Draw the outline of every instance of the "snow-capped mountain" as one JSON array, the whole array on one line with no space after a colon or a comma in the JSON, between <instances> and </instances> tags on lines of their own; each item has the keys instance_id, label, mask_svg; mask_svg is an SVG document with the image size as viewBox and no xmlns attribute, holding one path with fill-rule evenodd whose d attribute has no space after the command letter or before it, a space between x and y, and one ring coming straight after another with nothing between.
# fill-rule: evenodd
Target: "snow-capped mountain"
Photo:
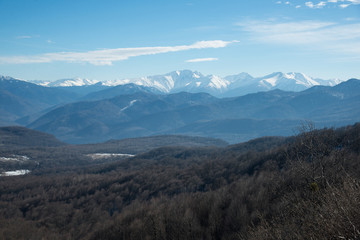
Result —
<instances>
[{"instance_id":1,"label":"snow-capped mountain","mask_svg":"<svg viewBox=\"0 0 360 240\"><path fill-rule=\"evenodd\" d=\"M98 84L104 86L114 86L123 85L131 83L141 86L154 88L164 93L174 93L184 91L193 93L200 92L205 92L216 96L227 97L237 96L262 91L267 91L275 89L298 92L317 85L334 86L343 81L338 79L326 80L312 78L302 73L294 73L296 72L286 73L277 72L261 77L254 78L247 73L242 73L225 77L221 77L214 75L204 75L197 71L185 70L181 71L174 71L167 74L136 78L126 79L121 79L102 81L77 78L71 79L64 79L53 82L33 82L43 86L54 87L85 86Z\"/></svg>"},{"instance_id":2,"label":"snow-capped mountain","mask_svg":"<svg viewBox=\"0 0 360 240\"><path fill-rule=\"evenodd\" d=\"M62 79L55 81L31 81L34 83L42 86L53 87L66 87L79 86L83 86L94 85L100 83L100 81L96 80L85 79L79 78L72 78L68 79Z\"/></svg>"},{"instance_id":3,"label":"snow-capped mountain","mask_svg":"<svg viewBox=\"0 0 360 240\"><path fill-rule=\"evenodd\" d=\"M9 76L6 76L0 75L0 81L5 81L5 80L7 81L12 80L16 80L13 78ZM17 80L18 80L20 79L15 79Z\"/></svg>"},{"instance_id":4,"label":"snow-capped mountain","mask_svg":"<svg viewBox=\"0 0 360 240\"><path fill-rule=\"evenodd\" d=\"M302 73L297 73L293 72L289 73L276 72L262 77L254 78L249 75L245 73L233 76L226 77L226 79L229 79L232 83L229 88L229 90L224 94L227 96L236 96L263 91L267 91L271 90L278 89L286 91L292 91L297 92L305 90L314 86L320 85L329 86L334 86L338 84L343 81L337 79L329 80L315 79L306 75Z\"/></svg>"},{"instance_id":5,"label":"snow-capped mountain","mask_svg":"<svg viewBox=\"0 0 360 240\"><path fill-rule=\"evenodd\" d=\"M144 77L139 78L118 80L108 81L103 82L104 85L111 86L121 85L125 84L132 83L142 86L155 88L165 93L171 93L183 91L192 92L209 92L213 93L225 91L230 83L229 81L220 77L213 75L205 76L198 72L194 71L186 70L180 71L174 71L167 74Z\"/></svg>"}]
</instances>

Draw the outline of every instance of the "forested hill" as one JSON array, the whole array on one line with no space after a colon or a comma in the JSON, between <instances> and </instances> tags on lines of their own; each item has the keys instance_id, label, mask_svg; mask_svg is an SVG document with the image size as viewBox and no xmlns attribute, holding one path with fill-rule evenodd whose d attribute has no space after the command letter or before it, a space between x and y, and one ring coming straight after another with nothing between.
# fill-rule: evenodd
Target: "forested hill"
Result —
<instances>
[{"instance_id":1,"label":"forested hill","mask_svg":"<svg viewBox=\"0 0 360 240\"><path fill-rule=\"evenodd\" d=\"M62 146L66 144L57 139L52 135L38 131L29 129L19 126L12 126L10 127L0 127L0 148L7 148L7 149L11 148L32 147L49 147Z\"/></svg>"},{"instance_id":2,"label":"forested hill","mask_svg":"<svg viewBox=\"0 0 360 240\"><path fill-rule=\"evenodd\" d=\"M99 164L91 164L72 170L32 174L16 177L0 177L0 239L7 239L58 239L319 239L358 239L360 235L360 123L345 128L316 130L305 126L299 136L288 138L263 138L241 144L221 148L207 147L164 147L130 158Z\"/></svg>"}]
</instances>

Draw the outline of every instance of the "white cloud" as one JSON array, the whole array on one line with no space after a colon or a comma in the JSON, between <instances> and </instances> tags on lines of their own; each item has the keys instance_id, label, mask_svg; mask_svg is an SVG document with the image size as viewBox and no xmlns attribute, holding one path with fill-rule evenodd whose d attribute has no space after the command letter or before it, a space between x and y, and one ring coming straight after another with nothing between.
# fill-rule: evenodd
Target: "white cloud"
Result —
<instances>
[{"instance_id":1,"label":"white cloud","mask_svg":"<svg viewBox=\"0 0 360 240\"><path fill-rule=\"evenodd\" d=\"M278 1L274 3L279 4L283 4L287 5L291 5L293 4L289 1L287 1L281 2L283 1Z\"/></svg>"},{"instance_id":2,"label":"white cloud","mask_svg":"<svg viewBox=\"0 0 360 240\"><path fill-rule=\"evenodd\" d=\"M222 48L228 45L238 41L229 41L215 40L213 41L200 41L190 45L169 46L157 47L122 48L112 49L99 50L84 52L68 52L48 53L39 55L25 56L6 56L0 57L0 64L14 64L37 63L47 63L55 61L70 62L84 62L89 63L95 65L112 65L113 62L125 60L131 57L141 56L146 55L151 55L163 53L183 51L196 49L217 48Z\"/></svg>"},{"instance_id":3,"label":"white cloud","mask_svg":"<svg viewBox=\"0 0 360 240\"><path fill-rule=\"evenodd\" d=\"M344 54L356 55L360 54L360 23L339 24L334 22L312 21L286 22L265 21L261 22L257 21L237 23L239 27L240 25L244 31L249 33L252 41L254 41L269 44L275 44L299 46L303 46L318 51L323 51Z\"/></svg>"},{"instance_id":4,"label":"white cloud","mask_svg":"<svg viewBox=\"0 0 360 240\"><path fill-rule=\"evenodd\" d=\"M317 4L317 7L321 8L325 6L326 6L326 2L322 1L321 2Z\"/></svg>"},{"instance_id":5,"label":"white cloud","mask_svg":"<svg viewBox=\"0 0 360 240\"><path fill-rule=\"evenodd\" d=\"M199 58L195 59L192 59L185 61L190 63L203 62L216 61L219 59L217 58Z\"/></svg>"},{"instance_id":6,"label":"white cloud","mask_svg":"<svg viewBox=\"0 0 360 240\"><path fill-rule=\"evenodd\" d=\"M305 5L306 6L310 8L314 8L314 4L311 2L306 2Z\"/></svg>"},{"instance_id":7,"label":"white cloud","mask_svg":"<svg viewBox=\"0 0 360 240\"><path fill-rule=\"evenodd\" d=\"M330 3L340 4L338 6L341 8L347 8L347 7L352 5L356 5L360 4L360 0L328 0L329 4Z\"/></svg>"},{"instance_id":8,"label":"white cloud","mask_svg":"<svg viewBox=\"0 0 360 240\"><path fill-rule=\"evenodd\" d=\"M349 17L344 19L346 21L355 21L358 19L356 18Z\"/></svg>"},{"instance_id":9,"label":"white cloud","mask_svg":"<svg viewBox=\"0 0 360 240\"><path fill-rule=\"evenodd\" d=\"M305 5L306 6L310 8L316 8L314 9L322 8L326 6L326 2L322 1L317 4L312 3L314 2L306 2Z\"/></svg>"},{"instance_id":10,"label":"white cloud","mask_svg":"<svg viewBox=\"0 0 360 240\"><path fill-rule=\"evenodd\" d=\"M360 4L360 0L349 0L347 2L351 2L352 4L355 4L355 5ZM344 1L344 0L341 0ZM345 1L346 2L346 1Z\"/></svg>"},{"instance_id":11,"label":"white cloud","mask_svg":"<svg viewBox=\"0 0 360 240\"><path fill-rule=\"evenodd\" d=\"M15 38L20 39L29 39L33 37L31 36L25 35L23 36L18 36Z\"/></svg>"},{"instance_id":12,"label":"white cloud","mask_svg":"<svg viewBox=\"0 0 360 240\"><path fill-rule=\"evenodd\" d=\"M267 41L271 39L278 39L280 40L282 36L289 34L296 34L313 32L313 31L333 25L334 23L331 22L313 21L285 22L263 21L265 22L255 21L249 21L247 22L241 22L236 25L243 27L243 31L244 30L253 34L253 36L261 36L261 38Z\"/></svg>"},{"instance_id":13,"label":"white cloud","mask_svg":"<svg viewBox=\"0 0 360 240\"><path fill-rule=\"evenodd\" d=\"M334 4L340 8L346 8L352 5L356 5L360 4L360 0L326 0L324 1L317 1L319 2L308 1L304 3L305 6L312 9L320 9L324 8L329 4ZM292 2L286 1L277 1L276 4L283 4L293 6L295 6L295 8L299 8L303 5L298 5L290 3Z\"/></svg>"}]
</instances>

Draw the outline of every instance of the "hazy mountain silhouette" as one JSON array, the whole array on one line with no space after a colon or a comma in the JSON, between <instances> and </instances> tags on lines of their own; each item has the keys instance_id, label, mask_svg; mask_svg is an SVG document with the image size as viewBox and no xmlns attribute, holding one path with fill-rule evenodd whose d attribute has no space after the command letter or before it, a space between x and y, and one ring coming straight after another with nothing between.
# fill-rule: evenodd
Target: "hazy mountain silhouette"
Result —
<instances>
[{"instance_id":1,"label":"hazy mountain silhouette","mask_svg":"<svg viewBox=\"0 0 360 240\"><path fill-rule=\"evenodd\" d=\"M234 98L219 99L204 93L181 93L166 95L158 95L151 93L139 92L132 94L119 96L114 98L90 102L79 102L66 105L49 112L29 125L29 127L51 133L65 141L78 143L87 142L97 142L109 139L118 139L172 133L217 137L232 142L243 141L256 137L271 135L288 135L293 133L294 129L302 120L311 120L320 126L338 126L359 121L360 87L359 80L351 80L334 87L321 87L317 86L301 92L286 92L279 90L256 93Z\"/></svg>"}]
</instances>

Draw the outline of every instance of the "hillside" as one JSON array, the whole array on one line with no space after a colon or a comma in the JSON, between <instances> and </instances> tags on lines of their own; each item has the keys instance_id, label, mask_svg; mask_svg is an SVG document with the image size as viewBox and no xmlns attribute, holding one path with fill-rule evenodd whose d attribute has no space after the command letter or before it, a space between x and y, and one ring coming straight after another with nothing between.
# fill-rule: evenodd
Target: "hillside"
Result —
<instances>
[{"instance_id":1,"label":"hillside","mask_svg":"<svg viewBox=\"0 0 360 240\"><path fill-rule=\"evenodd\" d=\"M161 135L161 130L172 129L177 123L171 120L172 116L167 119L164 115L178 109L185 109L194 106L201 106L201 104L207 104L215 101L217 99L210 95L202 93L195 94L185 93L181 93L169 95L157 95L149 93L139 92L129 95L121 95L114 98L97 101L87 102L77 102L60 107L46 114L29 125L27 127L55 134L58 138L71 143L87 143L100 142L112 139L120 139L154 135ZM180 115L176 113L176 117L184 118L178 121L190 121L193 116L184 114ZM138 123L135 121L140 121L141 124L146 124L149 126L130 126ZM152 128L158 128L157 131Z\"/></svg>"},{"instance_id":2,"label":"hillside","mask_svg":"<svg viewBox=\"0 0 360 240\"><path fill-rule=\"evenodd\" d=\"M89 101L107 99L115 97L121 95L125 95L134 94L138 92L161 94L162 93L158 90L154 88L141 86L133 84L124 84L126 85L121 85L104 89L104 90L92 92L88 94L81 98L81 100Z\"/></svg>"},{"instance_id":3,"label":"hillside","mask_svg":"<svg viewBox=\"0 0 360 240\"><path fill-rule=\"evenodd\" d=\"M66 145L57 139L52 135L18 126L14 126L12 127L0 127L0 149L24 148L29 147L56 147Z\"/></svg>"},{"instance_id":4,"label":"hillside","mask_svg":"<svg viewBox=\"0 0 360 240\"><path fill-rule=\"evenodd\" d=\"M14 125L18 119L36 114L44 110L60 104L68 103L76 99L78 95L59 89L45 87L8 77L0 76L0 126ZM29 123L24 118L22 124Z\"/></svg>"},{"instance_id":5,"label":"hillside","mask_svg":"<svg viewBox=\"0 0 360 240\"><path fill-rule=\"evenodd\" d=\"M112 140L102 143L93 144L77 145L72 147L82 152L93 153L103 152L110 153L118 153L135 154L142 153L161 147L169 147L173 146L186 147L224 147L228 145L228 143L224 141L219 139L199 137L195 137L178 135L164 135L160 136L154 136L148 137L132 138L120 140Z\"/></svg>"},{"instance_id":6,"label":"hillside","mask_svg":"<svg viewBox=\"0 0 360 240\"><path fill-rule=\"evenodd\" d=\"M167 147L155 149L132 158L92 165L65 171L50 171L18 177L0 177L0 239L23 239L30 235L34 238L73 239L253 239L335 239L340 237L346 239L355 239L359 236L360 222L360 204L359 200L360 166L359 157L360 141L360 124L337 129L314 130L310 124L301 126L301 131L297 136L289 138L263 138L223 148L205 147L196 148L182 147Z\"/></svg>"},{"instance_id":7,"label":"hillside","mask_svg":"<svg viewBox=\"0 0 360 240\"><path fill-rule=\"evenodd\" d=\"M172 146L185 147L226 147L228 143L218 139L197 137L168 135L118 140L112 140L102 143L95 144L73 145L66 144L58 140L53 136L48 134L22 127L2 127L0 130L0 172L11 171L15 171L21 169L26 169L32 172L55 171L67 171L76 167L87 166L95 164L106 163L149 151L159 147L168 147Z\"/></svg>"}]
</instances>

